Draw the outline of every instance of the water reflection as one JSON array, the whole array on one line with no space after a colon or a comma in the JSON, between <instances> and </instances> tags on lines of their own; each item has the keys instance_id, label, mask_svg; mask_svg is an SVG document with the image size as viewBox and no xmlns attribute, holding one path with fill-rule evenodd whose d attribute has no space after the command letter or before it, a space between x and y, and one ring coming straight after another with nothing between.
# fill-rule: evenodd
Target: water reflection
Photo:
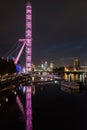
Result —
<instances>
[{"instance_id":1,"label":"water reflection","mask_svg":"<svg viewBox=\"0 0 87 130\"><path fill-rule=\"evenodd\" d=\"M34 96L36 92L36 88L34 84L32 87L32 93Z\"/></svg>"},{"instance_id":2,"label":"water reflection","mask_svg":"<svg viewBox=\"0 0 87 130\"><path fill-rule=\"evenodd\" d=\"M26 130L32 130L32 86L26 86Z\"/></svg>"},{"instance_id":3,"label":"water reflection","mask_svg":"<svg viewBox=\"0 0 87 130\"><path fill-rule=\"evenodd\" d=\"M36 129L40 130L44 130L44 129L48 130L52 128L53 129L58 129L62 130L64 129L71 130L69 129L75 130L79 129L80 130L86 130L87 128L87 95L87 90L85 94L85 91L84 91L81 93L74 91L72 93L70 89L61 88L61 86L53 84L51 85L42 85L36 86L36 95L37 96L33 97L33 107L34 129L32 130L36 130ZM74 93L76 94L71 94Z\"/></svg>"},{"instance_id":4,"label":"water reflection","mask_svg":"<svg viewBox=\"0 0 87 130\"><path fill-rule=\"evenodd\" d=\"M28 86L19 86L19 91L21 91L24 96L26 93L26 87ZM35 85L33 85L31 86L32 90L32 94L35 95L36 91Z\"/></svg>"},{"instance_id":5,"label":"water reflection","mask_svg":"<svg viewBox=\"0 0 87 130\"><path fill-rule=\"evenodd\" d=\"M4 109L1 110L0 117L1 115L1 121L0 123L5 120L7 121L8 119L10 120L9 127L12 121L15 124L19 124L22 129L20 128L21 130L25 130L22 128L26 127L26 122L25 124L24 120L18 121L20 120L16 115L20 116L20 110L22 114L25 113L29 115L29 112L32 114L33 111L33 119L33 130L44 130L44 129L48 130L52 128L52 129L56 129L56 130L60 128L60 130L62 130L64 125L65 128L64 129L71 130L69 129L78 130L76 129L83 130L87 130L87 90L85 90L81 93L77 92L71 92L71 90L62 87L57 84L53 83L55 84L41 84L33 85L31 86L32 90L33 91L29 90L27 91L30 92L30 100L32 101L32 105L33 107L34 108L28 107L32 109L32 112L30 111L28 111L26 112L25 108L26 108L30 105L29 103L27 107L26 104L26 100L27 98L29 102L29 96L26 97L26 87L28 86L19 86L19 91L17 92L12 90L12 93L7 97L6 95L3 99L3 102L5 102ZM0 101L0 109L1 109L3 104ZM2 112L3 110L7 111L7 113L2 114ZM8 117L15 117L15 119L12 119L12 120ZM9 115L11 116L7 116L8 114L8 110L9 110ZM25 106L24 110L23 111L23 106ZM24 119L23 115L22 117L21 115L22 119ZM32 100L31 97L31 93L32 95ZM74 93L76 93L77 94L71 94ZM15 130L19 128L17 126L17 128ZM24 124L24 126L21 125ZM65 94L68 93L70 94ZM8 100L7 102L5 101ZM18 108L16 107L19 106ZM6 119L3 118L5 117ZM4 127L4 122L3 125ZM9 109L7 109L8 107ZM8 129L10 130L10 128ZM9 99L6 99L7 98Z\"/></svg>"},{"instance_id":6,"label":"water reflection","mask_svg":"<svg viewBox=\"0 0 87 130\"><path fill-rule=\"evenodd\" d=\"M25 111L23 105L23 103L22 103L20 98L17 94L16 98L16 102L19 108L22 113L24 120L25 118Z\"/></svg>"},{"instance_id":7,"label":"water reflection","mask_svg":"<svg viewBox=\"0 0 87 130\"><path fill-rule=\"evenodd\" d=\"M70 94L75 93L79 93L80 91L80 89L75 90L77 89L72 89L62 86L60 88L61 90Z\"/></svg>"}]
</instances>

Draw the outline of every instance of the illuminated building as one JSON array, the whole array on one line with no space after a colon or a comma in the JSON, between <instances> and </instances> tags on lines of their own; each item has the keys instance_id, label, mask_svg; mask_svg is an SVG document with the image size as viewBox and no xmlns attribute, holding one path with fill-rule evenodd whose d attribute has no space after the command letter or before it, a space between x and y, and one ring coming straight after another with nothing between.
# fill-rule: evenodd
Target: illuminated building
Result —
<instances>
[{"instance_id":1,"label":"illuminated building","mask_svg":"<svg viewBox=\"0 0 87 130\"><path fill-rule=\"evenodd\" d=\"M53 69L54 67L54 65L52 61L50 63L50 68Z\"/></svg>"},{"instance_id":2,"label":"illuminated building","mask_svg":"<svg viewBox=\"0 0 87 130\"><path fill-rule=\"evenodd\" d=\"M77 81L84 82L85 76L85 71L82 69L81 69L78 58L75 58L74 61L74 66L72 67L64 67L64 79L68 81Z\"/></svg>"},{"instance_id":3,"label":"illuminated building","mask_svg":"<svg viewBox=\"0 0 87 130\"><path fill-rule=\"evenodd\" d=\"M80 68L80 64L78 58L74 58L74 70L76 70Z\"/></svg>"}]
</instances>

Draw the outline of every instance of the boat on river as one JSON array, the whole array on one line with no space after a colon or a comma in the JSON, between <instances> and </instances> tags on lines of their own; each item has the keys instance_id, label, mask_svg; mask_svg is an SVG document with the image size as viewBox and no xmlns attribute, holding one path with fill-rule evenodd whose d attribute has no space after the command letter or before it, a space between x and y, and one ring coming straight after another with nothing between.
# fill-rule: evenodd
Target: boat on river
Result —
<instances>
[{"instance_id":1,"label":"boat on river","mask_svg":"<svg viewBox=\"0 0 87 130\"><path fill-rule=\"evenodd\" d=\"M62 82L61 80L61 89L64 90L72 92L80 92L80 87L79 83L72 81L67 81L63 80Z\"/></svg>"}]
</instances>

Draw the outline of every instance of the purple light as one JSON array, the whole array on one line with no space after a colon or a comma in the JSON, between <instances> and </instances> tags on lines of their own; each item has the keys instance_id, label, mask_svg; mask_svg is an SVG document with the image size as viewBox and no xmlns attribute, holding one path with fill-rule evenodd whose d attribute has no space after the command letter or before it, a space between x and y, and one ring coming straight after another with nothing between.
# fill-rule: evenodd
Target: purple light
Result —
<instances>
[{"instance_id":1,"label":"purple light","mask_svg":"<svg viewBox=\"0 0 87 130\"><path fill-rule=\"evenodd\" d=\"M23 105L18 95L16 97L16 103L18 104L19 108L21 111L25 119L25 113Z\"/></svg>"},{"instance_id":2,"label":"purple light","mask_svg":"<svg viewBox=\"0 0 87 130\"><path fill-rule=\"evenodd\" d=\"M26 70L29 72L31 72L31 57L32 49L31 51L32 41L32 8L30 3L27 3L26 8L26 35L25 33L26 37L25 35L26 39Z\"/></svg>"},{"instance_id":3,"label":"purple light","mask_svg":"<svg viewBox=\"0 0 87 130\"><path fill-rule=\"evenodd\" d=\"M31 86L27 86L26 89L26 130L32 130L32 87Z\"/></svg>"},{"instance_id":4,"label":"purple light","mask_svg":"<svg viewBox=\"0 0 87 130\"><path fill-rule=\"evenodd\" d=\"M32 48L31 50L32 44L32 7L30 3L27 3L26 8L26 33L25 31L26 35L25 33L26 45L26 70L27 72L31 72L31 62ZM32 130L32 87L31 86L27 86L26 89L26 130Z\"/></svg>"}]
</instances>

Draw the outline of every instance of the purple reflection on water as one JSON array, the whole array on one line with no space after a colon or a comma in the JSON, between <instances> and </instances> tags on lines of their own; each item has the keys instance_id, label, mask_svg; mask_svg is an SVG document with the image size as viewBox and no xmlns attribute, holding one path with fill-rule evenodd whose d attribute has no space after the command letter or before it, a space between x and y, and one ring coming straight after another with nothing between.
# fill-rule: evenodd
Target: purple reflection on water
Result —
<instances>
[{"instance_id":1,"label":"purple reflection on water","mask_svg":"<svg viewBox=\"0 0 87 130\"><path fill-rule=\"evenodd\" d=\"M26 89L26 130L32 130L32 87L31 86L27 86Z\"/></svg>"},{"instance_id":2,"label":"purple reflection on water","mask_svg":"<svg viewBox=\"0 0 87 130\"><path fill-rule=\"evenodd\" d=\"M24 118L25 118L25 113L23 105L18 95L16 97L16 103L18 104L19 108L20 109L22 113Z\"/></svg>"}]
</instances>

